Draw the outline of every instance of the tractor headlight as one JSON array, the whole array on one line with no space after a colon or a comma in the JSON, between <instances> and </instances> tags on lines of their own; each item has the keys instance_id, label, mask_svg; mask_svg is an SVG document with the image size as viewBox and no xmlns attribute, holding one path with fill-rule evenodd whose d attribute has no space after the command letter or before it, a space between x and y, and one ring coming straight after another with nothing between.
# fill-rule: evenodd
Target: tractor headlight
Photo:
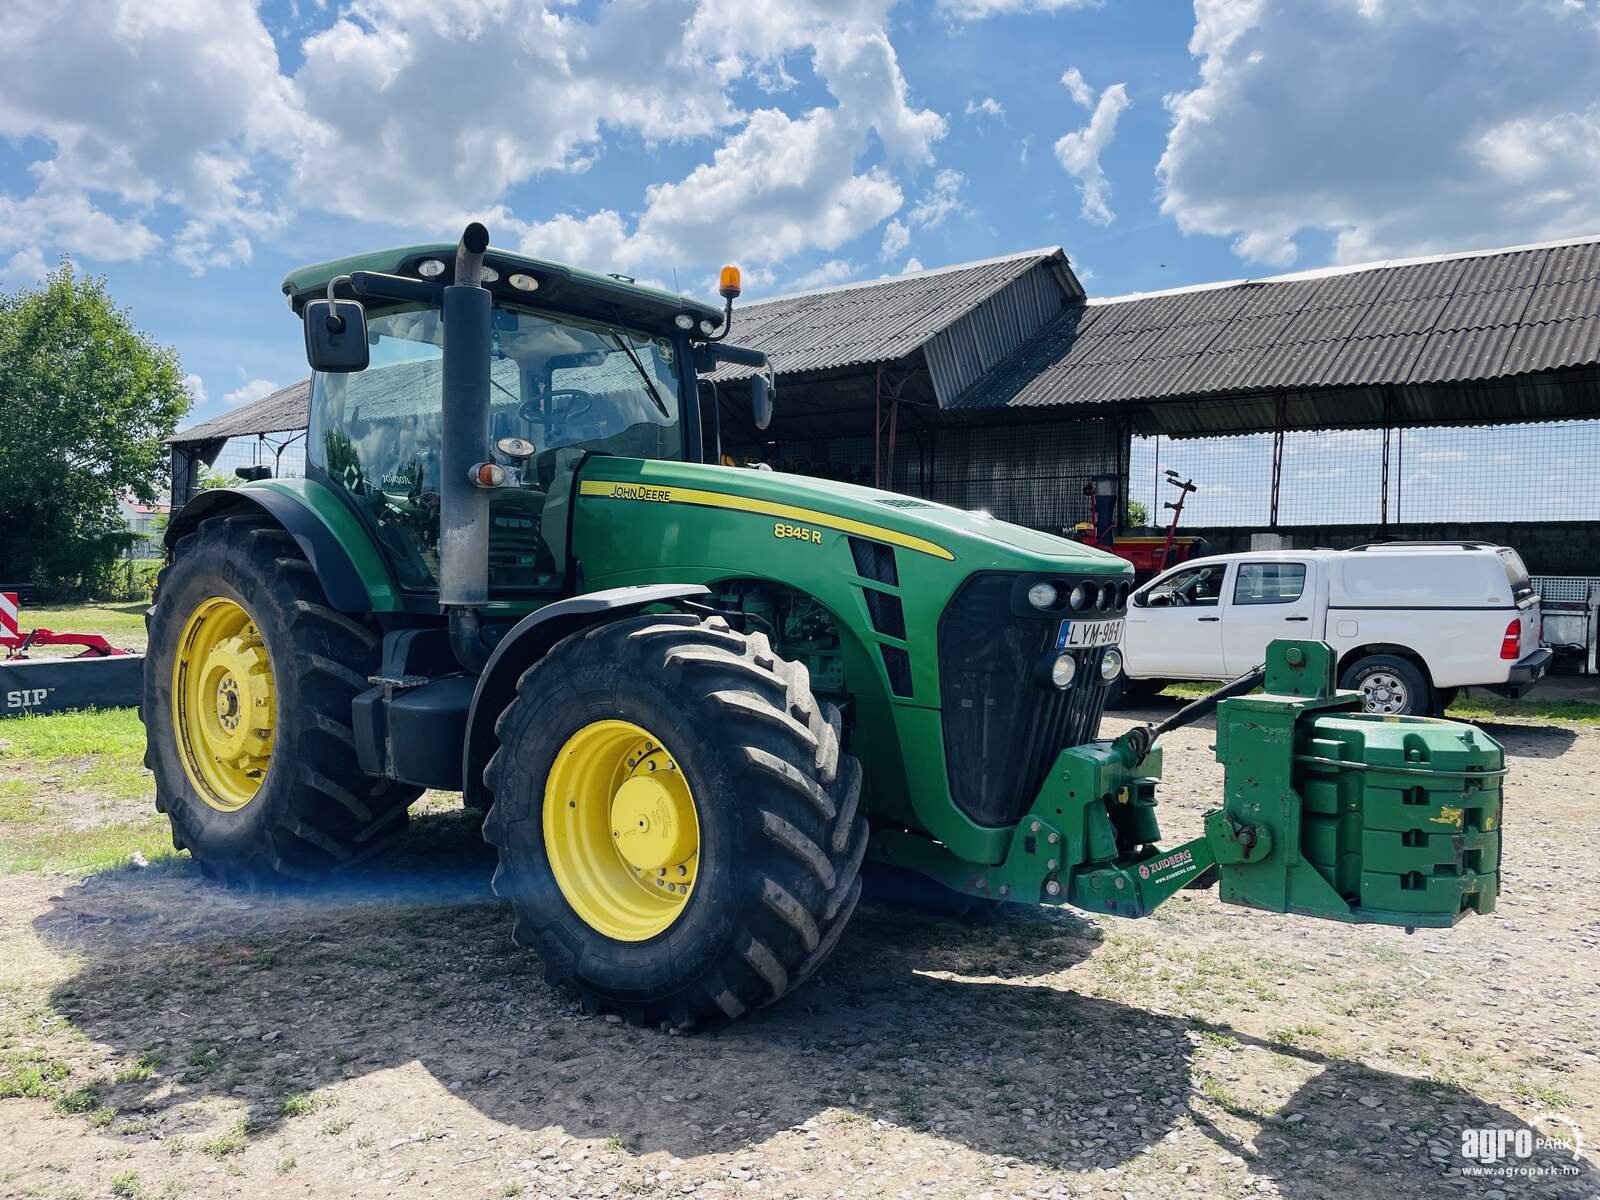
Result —
<instances>
[{"instance_id":1,"label":"tractor headlight","mask_svg":"<svg viewBox=\"0 0 1600 1200\"><path fill-rule=\"evenodd\" d=\"M1070 604L1074 610L1083 611L1093 606L1097 593L1096 587L1088 583L1079 583L1073 589L1070 596Z\"/></svg>"},{"instance_id":2,"label":"tractor headlight","mask_svg":"<svg viewBox=\"0 0 1600 1200\"><path fill-rule=\"evenodd\" d=\"M1122 656L1119 650L1113 647L1106 650L1101 660L1100 667L1100 674L1104 682L1111 683L1122 673L1123 667Z\"/></svg>"},{"instance_id":3,"label":"tractor headlight","mask_svg":"<svg viewBox=\"0 0 1600 1200\"><path fill-rule=\"evenodd\" d=\"M685 313L679 313L674 318L674 323L680 329L686 331L692 331L695 326L695 320L692 315Z\"/></svg>"},{"instance_id":4,"label":"tractor headlight","mask_svg":"<svg viewBox=\"0 0 1600 1200\"><path fill-rule=\"evenodd\" d=\"M1058 656L1051 665L1050 674L1052 684L1061 690L1070 686L1076 674L1076 664L1071 654L1063 653Z\"/></svg>"},{"instance_id":5,"label":"tractor headlight","mask_svg":"<svg viewBox=\"0 0 1600 1200\"><path fill-rule=\"evenodd\" d=\"M700 332L707 337L713 336L716 332L718 327L716 323L708 319L701 319L699 326Z\"/></svg>"},{"instance_id":6,"label":"tractor headlight","mask_svg":"<svg viewBox=\"0 0 1600 1200\"><path fill-rule=\"evenodd\" d=\"M1028 590L1027 597L1030 604L1037 609L1046 610L1055 606L1059 597L1058 589L1051 583L1047 581L1042 581L1032 585Z\"/></svg>"}]
</instances>

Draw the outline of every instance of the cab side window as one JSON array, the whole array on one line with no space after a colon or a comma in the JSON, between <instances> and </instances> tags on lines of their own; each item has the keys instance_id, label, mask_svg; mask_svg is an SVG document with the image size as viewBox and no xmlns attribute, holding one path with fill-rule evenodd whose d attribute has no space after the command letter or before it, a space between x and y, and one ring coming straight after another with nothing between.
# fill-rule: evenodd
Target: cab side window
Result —
<instances>
[{"instance_id":1,"label":"cab side window","mask_svg":"<svg viewBox=\"0 0 1600 1200\"><path fill-rule=\"evenodd\" d=\"M1233 595L1234 605L1264 605L1293 603L1303 595L1306 577L1306 565L1301 563L1245 563L1240 565Z\"/></svg>"},{"instance_id":2,"label":"cab side window","mask_svg":"<svg viewBox=\"0 0 1600 1200\"><path fill-rule=\"evenodd\" d=\"M1180 571L1158 584L1144 596L1144 606L1156 608L1175 607L1214 607L1219 604L1226 567L1220 564L1211 564Z\"/></svg>"}]
</instances>

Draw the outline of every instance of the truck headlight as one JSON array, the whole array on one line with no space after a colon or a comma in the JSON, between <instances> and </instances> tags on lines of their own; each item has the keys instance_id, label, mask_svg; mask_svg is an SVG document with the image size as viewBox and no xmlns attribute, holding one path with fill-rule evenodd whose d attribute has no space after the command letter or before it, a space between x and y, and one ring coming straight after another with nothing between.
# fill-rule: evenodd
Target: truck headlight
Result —
<instances>
[{"instance_id":1,"label":"truck headlight","mask_svg":"<svg viewBox=\"0 0 1600 1200\"><path fill-rule=\"evenodd\" d=\"M1032 585L1027 592L1027 597L1030 604L1037 609L1046 610L1055 606L1059 597L1057 588L1051 583L1047 581L1042 581Z\"/></svg>"},{"instance_id":2,"label":"truck headlight","mask_svg":"<svg viewBox=\"0 0 1600 1200\"><path fill-rule=\"evenodd\" d=\"M1106 650L1101 660L1100 667L1100 673L1103 681L1109 684L1121 674L1123 669L1123 664L1121 652L1113 647Z\"/></svg>"},{"instance_id":3,"label":"truck headlight","mask_svg":"<svg viewBox=\"0 0 1600 1200\"><path fill-rule=\"evenodd\" d=\"M1075 676L1076 670L1076 664L1071 654L1063 653L1057 657L1051 665L1050 672L1051 681L1058 689L1064 689L1070 686Z\"/></svg>"}]
</instances>

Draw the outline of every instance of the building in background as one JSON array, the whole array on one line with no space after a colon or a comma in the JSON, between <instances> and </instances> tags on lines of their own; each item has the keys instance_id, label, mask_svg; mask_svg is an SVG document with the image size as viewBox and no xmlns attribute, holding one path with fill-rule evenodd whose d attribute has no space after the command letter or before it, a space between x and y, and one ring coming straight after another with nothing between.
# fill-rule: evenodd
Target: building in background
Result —
<instances>
[{"instance_id":1,"label":"building in background","mask_svg":"<svg viewBox=\"0 0 1600 1200\"><path fill-rule=\"evenodd\" d=\"M702 387L702 405L716 405L723 452L793 471L873 484L1060 534L1089 516L1088 491L1110 479L1120 516L1135 499L1160 521L1165 470L1195 479L1184 520L1219 550L1247 548L1253 535L1270 531L1291 544L1342 546L1381 537L1478 538L1517 545L1535 573L1587 576L1600 550L1600 236L1538 245L1344 267L1107 299L1087 297L1062 250L1053 248L753 303L736 310L732 340L766 349L779 377L773 426L759 433L748 423L748 371L728 365ZM302 461L308 385L301 383L173 437L174 499L188 495L200 463L224 465L236 445L283 473Z\"/></svg>"}]
</instances>

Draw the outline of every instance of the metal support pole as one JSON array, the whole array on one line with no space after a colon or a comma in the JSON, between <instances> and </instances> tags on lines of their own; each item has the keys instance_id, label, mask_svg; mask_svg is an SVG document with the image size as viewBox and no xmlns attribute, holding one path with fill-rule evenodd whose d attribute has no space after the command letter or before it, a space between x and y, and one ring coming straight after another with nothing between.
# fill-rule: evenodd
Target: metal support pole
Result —
<instances>
[{"instance_id":1,"label":"metal support pole","mask_svg":"<svg viewBox=\"0 0 1600 1200\"><path fill-rule=\"evenodd\" d=\"M1383 430L1382 449L1382 467L1380 501L1380 528L1388 528L1388 510L1390 471L1390 430L1386 423Z\"/></svg>"},{"instance_id":2,"label":"metal support pole","mask_svg":"<svg viewBox=\"0 0 1600 1200\"><path fill-rule=\"evenodd\" d=\"M1281 396L1276 403L1275 427L1274 427L1269 527L1274 528L1278 527L1279 515L1285 416L1285 401Z\"/></svg>"},{"instance_id":3,"label":"metal support pole","mask_svg":"<svg viewBox=\"0 0 1600 1200\"><path fill-rule=\"evenodd\" d=\"M883 483L878 482L878 467L883 461L883 451L879 449L883 434L883 364L878 362L878 368L872 374L872 486L882 489Z\"/></svg>"}]
</instances>

